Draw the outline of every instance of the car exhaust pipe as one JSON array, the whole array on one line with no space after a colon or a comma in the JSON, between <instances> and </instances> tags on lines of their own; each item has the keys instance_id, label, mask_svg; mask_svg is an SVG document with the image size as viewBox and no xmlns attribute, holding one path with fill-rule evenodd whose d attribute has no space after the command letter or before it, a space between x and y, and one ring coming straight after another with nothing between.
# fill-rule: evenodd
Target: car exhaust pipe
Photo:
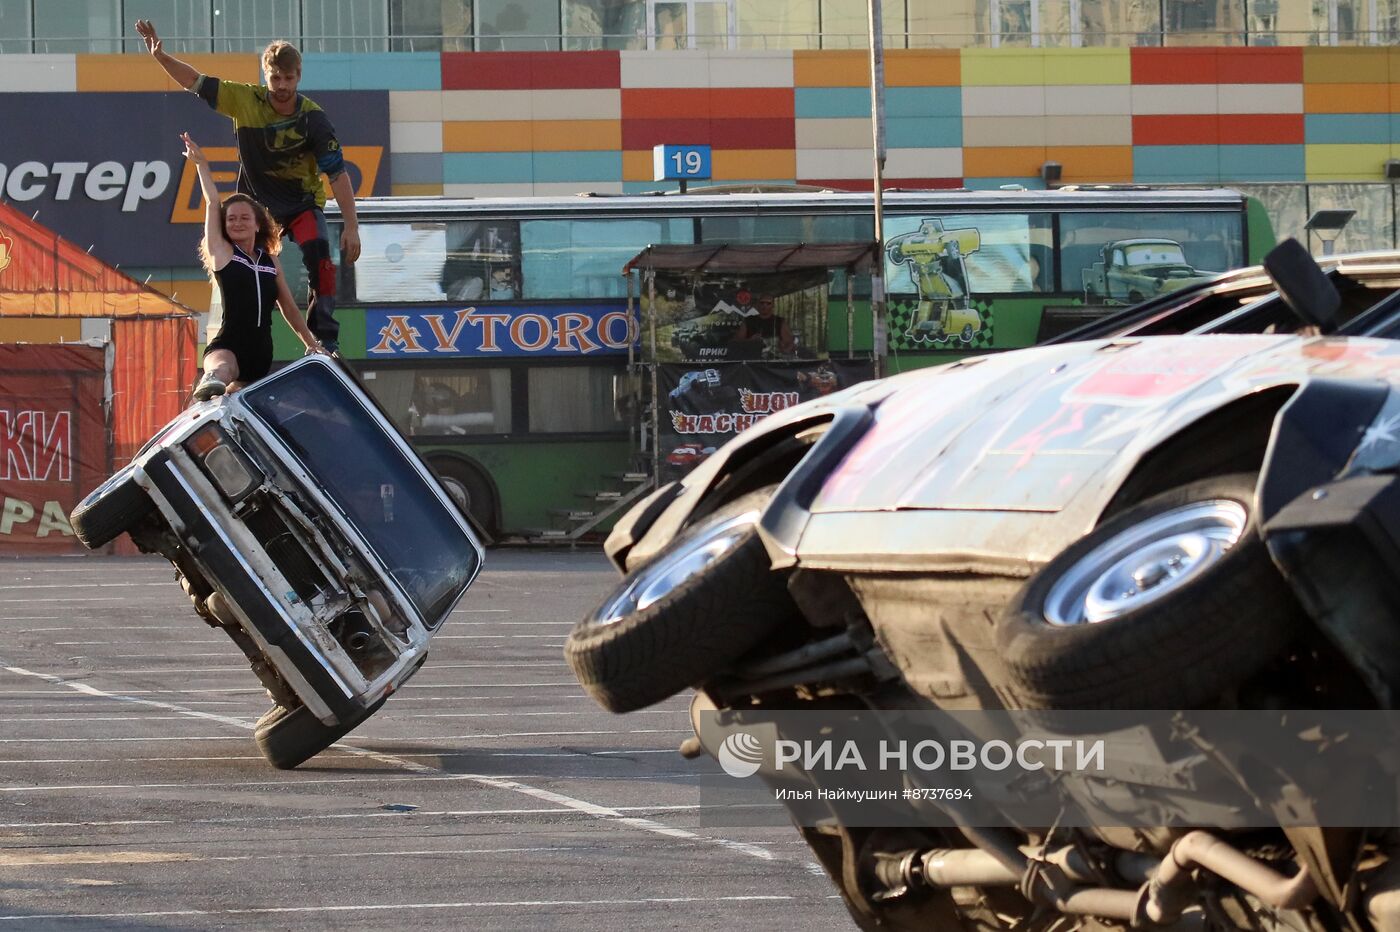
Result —
<instances>
[{"instance_id":1,"label":"car exhaust pipe","mask_svg":"<svg viewBox=\"0 0 1400 932\"><path fill-rule=\"evenodd\" d=\"M876 866L876 877L891 891L903 891L912 887L1017 886L1033 901L1043 902L1066 914L1116 919L1140 925L1175 925L1187 908L1199 902L1199 893L1190 873L1197 869L1209 871L1273 908L1295 910L1311 904L1319 893L1306 867L1288 878L1205 831L1195 831L1178 840L1160 862L1153 857L1125 851L1117 853L1111 867L1126 882L1142 884L1136 890L1070 885L1102 883L1096 871L1079 850L1070 845L1047 853L1036 847L1015 848L1015 855L995 838L997 852L979 848L913 850L882 859ZM1026 866L1018 870L1014 860L1020 859Z\"/></svg>"},{"instance_id":2,"label":"car exhaust pipe","mask_svg":"<svg viewBox=\"0 0 1400 932\"><path fill-rule=\"evenodd\" d=\"M1155 924L1167 924L1176 920L1186 907L1197 901L1198 894L1190 872L1198 868L1211 872L1254 896L1269 907L1292 910L1308 906L1317 896L1317 887L1305 865L1293 877L1286 877L1207 832L1194 830L1175 842L1145 889L1144 917Z\"/></svg>"}]
</instances>

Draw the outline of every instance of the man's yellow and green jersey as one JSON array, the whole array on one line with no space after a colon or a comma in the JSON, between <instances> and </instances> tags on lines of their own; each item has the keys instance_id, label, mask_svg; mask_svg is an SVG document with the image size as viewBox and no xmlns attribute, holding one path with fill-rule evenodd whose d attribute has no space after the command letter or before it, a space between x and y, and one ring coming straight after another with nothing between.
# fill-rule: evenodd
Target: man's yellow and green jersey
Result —
<instances>
[{"instance_id":1,"label":"man's yellow and green jersey","mask_svg":"<svg viewBox=\"0 0 1400 932\"><path fill-rule=\"evenodd\" d=\"M333 179L345 169L341 149L329 118L317 104L298 93L295 112L287 117L274 110L267 88L201 75L191 89L214 109L234 120L240 163L238 189L252 195L282 223L308 209L323 207L326 199L320 176L322 172Z\"/></svg>"}]
</instances>

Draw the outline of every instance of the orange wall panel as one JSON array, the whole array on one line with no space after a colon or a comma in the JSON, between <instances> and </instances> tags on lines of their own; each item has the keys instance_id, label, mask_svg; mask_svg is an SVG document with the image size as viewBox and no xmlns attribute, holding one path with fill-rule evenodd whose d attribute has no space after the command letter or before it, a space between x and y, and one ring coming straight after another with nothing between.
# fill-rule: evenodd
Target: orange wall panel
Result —
<instances>
[{"instance_id":1,"label":"orange wall panel","mask_svg":"<svg viewBox=\"0 0 1400 932\"><path fill-rule=\"evenodd\" d=\"M1304 84L1304 110L1308 113L1390 113L1390 85L1377 83L1360 84L1326 83L1324 84Z\"/></svg>"},{"instance_id":2,"label":"orange wall panel","mask_svg":"<svg viewBox=\"0 0 1400 932\"><path fill-rule=\"evenodd\" d=\"M1033 177L1039 175L1041 165L1046 159L1046 149L1038 147L968 147L963 150L964 176L969 178L984 177Z\"/></svg>"},{"instance_id":3,"label":"orange wall panel","mask_svg":"<svg viewBox=\"0 0 1400 932\"><path fill-rule=\"evenodd\" d=\"M712 175L715 180L757 180L788 179L796 177L796 153L792 150L754 150L715 150L712 154Z\"/></svg>"},{"instance_id":4,"label":"orange wall panel","mask_svg":"<svg viewBox=\"0 0 1400 932\"><path fill-rule=\"evenodd\" d=\"M867 52L856 50L832 50L820 51L798 50L793 52L794 86L799 87L870 87L870 57Z\"/></svg>"},{"instance_id":5,"label":"orange wall panel","mask_svg":"<svg viewBox=\"0 0 1400 932\"><path fill-rule=\"evenodd\" d=\"M962 83L961 56L959 50L923 49L894 49L887 51L885 59L885 82L888 87L931 86L957 87ZM867 76L863 86L869 86L868 67Z\"/></svg>"},{"instance_id":6,"label":"orange wall panel","mask_svg":"<svg viewBox=\"0 0 1400 932\"><path fill-rule=\"evenodd\" d=\"M1133 150L1131 146L1073 146L1069 147L1048 147L1045 151L1045 160L1059 162L1062 167L1062 182L1072 182L1101 181L1106 182L1131 181L1133 177Z\"/></svg>"},{"instance_id":7,"label":"orange wall panel","mask_svg":"<svg viewBox=\"0 0 1400 932\"><path fill-rule=\"evenodd\" d=\"M181 91L181 87L168 77L160 66L147 55L123 54L78 54L76 58L76 85L78 91ZM182 54L177 56L203 74L210 74L233 81L256 84L261 82L259 55L252 53L242 54Z\"/></svg>"},{"instance_id":8,"label":"orange wall panel","mask_svg":"<svg viewBox=\"0 0 1400 932\"><path fill-rule=\"evenodd\" d=\"M533 147L533 122L528 120L515 121L444 121L443 126L443 152L531 152Z\"/></svg>"},{"instance_id":9,"label":"orange wall panel","mask_svg":"<svg viewBox=\"0 0 1400 932\"><path fill-rule=\"evenodd\" d=\"M614 151L621 148L621 123L616 120L569 120L565 121L535 121L532 125L532 148L536 151Z\"/></svg>"}]
</instances>

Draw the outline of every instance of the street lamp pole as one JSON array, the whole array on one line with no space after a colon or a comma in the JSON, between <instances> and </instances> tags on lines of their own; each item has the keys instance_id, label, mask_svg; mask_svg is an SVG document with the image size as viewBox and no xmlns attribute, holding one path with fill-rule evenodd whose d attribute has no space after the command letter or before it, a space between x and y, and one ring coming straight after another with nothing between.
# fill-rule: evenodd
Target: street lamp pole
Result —
<instances>
[{"instance_id":1,"label":"street lamp pole","mask_svg":"<svg viewBox=\"0 0 1400 932\"><path fill-rule=\"evenodd\" d=\"M871 274L871 305L874 345L874 374L876 378L884 376L884 364L888 342L884 282L883 205L882 201L883 173L886 158L883 103L884 85L883 34L881 0L868 0L870 42L873 149L873 189L875 260Z\"/></svg>"}]
</instances>

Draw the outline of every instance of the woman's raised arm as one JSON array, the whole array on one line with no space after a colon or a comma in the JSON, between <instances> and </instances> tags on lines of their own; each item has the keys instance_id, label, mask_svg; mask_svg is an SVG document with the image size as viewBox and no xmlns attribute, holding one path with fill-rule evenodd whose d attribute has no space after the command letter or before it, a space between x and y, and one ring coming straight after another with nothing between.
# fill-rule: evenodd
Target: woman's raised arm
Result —
<instances>
[{"instance_id":1,"label":"woman's raised arm","mask_svg":"<svg viewBox=\"0 0 1400 932\"><path fill-rule=\"evenodd\" d=\"M180 135L186 147L184 155L196 166L205 205L205 237L206 247L217 268L222 268L231 259L233 250L224 233L221 210L221 198L213 180L207 159L201 148L187 132Z\"/></svg>"}]
</instances>

